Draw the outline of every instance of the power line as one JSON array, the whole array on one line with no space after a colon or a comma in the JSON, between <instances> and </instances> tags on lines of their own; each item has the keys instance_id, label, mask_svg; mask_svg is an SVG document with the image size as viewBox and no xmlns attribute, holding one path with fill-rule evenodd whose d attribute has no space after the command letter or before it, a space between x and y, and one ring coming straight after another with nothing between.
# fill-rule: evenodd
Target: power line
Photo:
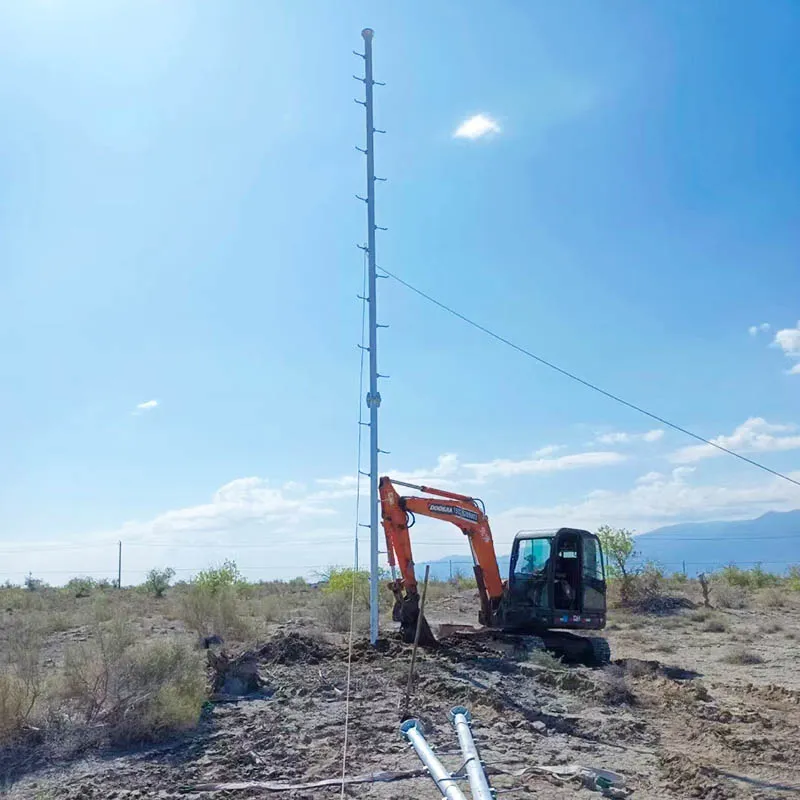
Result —
<instances>
[{"instance_id":1,"label":"power line","mask_svg":"<svg viewBox=\"0 0 800 800\"><path fill-rule=\"evenodd\" d=\"M547 367L618 403L638 412L668 427L775 476L800 487L800 482L791 477L710 440L616 395L588 381L517 344L475 321L409 283L395 274L382 267L385 274L421 297L487 335Z\"/></svg>"},{"instance_id":2,"label":"power line","mask_svg":"<svg viewBox=\"0 0 800 800\"><path fill-rule=\"evenodd\" d=\"M294 542L280 544L274 543L260 544L256 543L192 544L162 543L125 543L125 547L170 548L176 550L211 550L218 551L224 548L228 552L240 549L262 550L266 551L275 550L285 551L288 543L300 545L339 544L353 541L352 536L324 538L325 540ZM777 541L800 541L800 533L791 535L761 535L730 537L659 537L653 541L657 543L674 544L685 542L694 542L713 541L724 545L730 542ZM28 555L58 551L79 551L85 549L116 548L117 543L109 543L105 545L92 545L49 548L0 549L0 555ZM445 547L459 545L459 539L455 536L451 539L425 539L420 541L419 546L430 546ZM495 538L495 546L510 546L511 542ZM644 533L634 537L637 539L648 534Z\"/></svg>"}]
</instances>

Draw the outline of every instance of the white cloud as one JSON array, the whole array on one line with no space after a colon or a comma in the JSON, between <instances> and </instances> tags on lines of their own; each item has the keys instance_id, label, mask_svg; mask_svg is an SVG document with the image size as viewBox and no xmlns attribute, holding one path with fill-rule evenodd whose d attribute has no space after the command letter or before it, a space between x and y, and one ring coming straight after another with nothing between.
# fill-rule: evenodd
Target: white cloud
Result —
<instances>
[{"instance_id":1,"label":"white cloud","mask_svg":"<svg viewBox=\"0 0 800 800\"><path fill-rule=\"evenodd\" d=\"M748 331L751 336L756 336L760 332L769 332L771 328L770 323L762 323L758 325L749 326Z\"/></svg>"},{"instance_id":2,"label":"white cloud","mask_svg":"<svg viewBox=\"0 0 800 800\"><path fill-rule=\"evenodd\" d=\"M797 327L784 329L777 331L771 346L781 349L786 357L793 359L800 359L800 321L798 321ZM800 374L800 362L788 369L787 374L793 375Z\"/></svg>"},{"instance_id":3,"label":"white cloud","mask_svg":"<svg viewBox=\"0 0 800 800\"><path fill-rule=\"evenodd\" d=\"M534 457L543 458L552 455L557 452L564 449L567 446L563 445L547 445L537 450L533 453Z\"/></svg>"},{"instance_id":4,"label":"white cloud","mask_svg":"<svg viewBox=\"0 0 800 800\"><path fill-rule=\"evenodd\" d=\"M478 463L468 463L464 465L465 469L469 470L476 481L482 482L495 477L505 478L514 476L557 472L567 470L614 465L625 461L626 457L620 453L596 451L566 455L555 458L535 458L522 460L496 459L490 462Z\"/></svg>"},{"instance_id":5,"label":"white cloud","mask_svg":"<svg viewBox=\"0 0 800 800\"><path fill-rule=\"evenodd\" d=\"M667 522L682 519L700 520L749 518L770 510L788 510L800 507L800 488L776 477L760 484L741 487L706 485L692 485L688 480L694 468L678 467L669 475L649 474L639 479L633 488L621 491L593 491L574 503L564 503L548 507L520 507L493 515L494 526L504 539L509 539L516 530L523 528L547 528L571 526L595 529L604 523L645 530ZM794 479L800 479L800 471L789 474Z\"/></svg>"},{"instance_id":6,"label":"white cloud","mask_svg":"<svg viewBox=\"0 0 800 800\"><path fill-rule=\"evenodd\" d=\"M781 349L788 357L800 357L800 320L796 327L784 329L777 331L772 345Z\"/></svg>"},{"instance_id":7,"label":"white cloud","mask_svg":"<svg viewBox=\"0 0 800 800\"><path fill-rule=\"evenodd\" d=\"M484 114L477 114L463 121L453 133L453 138L464 138L474 140L490 134L495 134L500 132L500 126L495 120Z\"/></svg>"},{"instance_id":8,"label":"white cloud","mask_svg":"<svg viewBox=\"0 0 800 800\"><path fill-rule=\"evenodd\" d=\"M645 474L636 479L636 484L645 484L652 483L660 481L664 479L664 474L656 471L652 471Z\"/></svg>"},{"instance_id":9,"label":"white cloud","mask_svg":"<svg viewBox=\"0 0 800 800\"><path fill-rule=\"evenodd\" d=\"M295 520L301 517L330 515L334 511L324 506L322 502L328 498L318 494L305 492L301 484L289 483L274 487L265 479L257 477L247 477L233 480L219 488L208 503L171 510L158 515L149 521L125 523L120 532L120 537L128 539L134 535L138 540L151 538L177 540L184 534L223 533L247 523L259 523L269 520Z\"/></svg>"},{"instance_id":10,"label":"white cloud","mask_svg":"<svg viewBox=\"0 0 800 800\"><path fill-rule=\"evenodd\" d=\"M505 459L496 459L486 462L461 463L457 455L451 453L440 455L435 466L408 471L389 469L381 472L396 480L411 483L431 485L442 488L480 484L492 479L503 479L522 475L543 474L570 470L614 465L625 461L627 457L622 454L611 451L594 451L571 454L550 458L545 456L561 449L564 445L549 445L536 451L532 458L519 460ZM354 492L356 481L355 476L345 476L338 478L317 480L319 485L332 487L336 493L330 496L343 496Z\"/></svg>"},{"instance_id":11,"label":"white cloud","mask_svg":"<svg viewBox=\"0 0 800 800\"><path fill-rule=\"evenodd\" d=\"M159 404L157 400L153 399L148 401L137 404L134 414L140 414L148 412L156 408Z\"/></svg>"},{"instance_id":12,"label":"white cloud","mask_svg":"<svg viewBox=\"0 0 800 800\"><path fill-rule=\"evenodd\" d=\"M612 432L598 435L595 440L596 443L605 444L628 444L640 441L649 443L659 441L664 435L663 429L655 429L642 433Z\"/></svg>"},{"instance_id":13,"label":"white cloud","mask_svg":"<svg viewBox=\"0 0 800 800\"><path fill-rule=\"evenodd\" d=\"M453 483L452 479L460 472L461 467L457 454L443 454L438 457L435 467L423 468L410 471L396 470L389 468L381 468L381 474L386 474L396 480L411 483L430 483L437 482L440 486L445 487ZM319 485L332 487L333 491L327 492L317 492L315 496L325 495L330 498L341 497L355 494L357 479L353 474L330 479L320 479L316 481ZM369 479L362 477L362 487L364 481Z\"/></svg>"},{"instance_id":14,"label":"white cloud","mask_svg":"<svg viewBox=\"0 0 800 800\"><path fill-rule=\"evenodd\" d=\"M450 483L450 479L454 477L459 473L461 466L457 455L450 453L438 456L436 467L426 468L409 471L390 471L389 474L395 479L411 483L437 481L441 483Z\"/></svg>"},{"instance_id":15,"label":"white cloud","mask_svg":"<svg viewBox=\"0 0 800 800\"><path fill-rule=\"evenodd\" d=\"M794 432L798 427L794 425L772 424L760 417L750 418L737 427L730 436L720 435L710 441L735 452L750 453L791 450L800 448L800 435L778 435ZM710 445L702 444L684 447L671 454L671 460L676 463L690 463L723 454L720 450Z\"/></svg>"}]
</instances>

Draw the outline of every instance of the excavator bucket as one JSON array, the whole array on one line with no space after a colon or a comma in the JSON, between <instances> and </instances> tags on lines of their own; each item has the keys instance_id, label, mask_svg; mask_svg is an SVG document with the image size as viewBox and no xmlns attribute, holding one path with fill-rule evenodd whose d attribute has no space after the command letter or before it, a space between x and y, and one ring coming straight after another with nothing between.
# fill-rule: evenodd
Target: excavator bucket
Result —
<instances>
[{"instance_id":1,"label":"excavator bucket","mask_svg":"<svg viewBox=\"0 0 800 800\"><path fill-rule=\"evenodd\" d=\"M419 596L415 594L406 595L397 583L389 584L395 598L392 614L393 620L400 623L400 630L403 641L407 643L414 643L418 624L420 628L419 639L419 644L424 647L435 647L438 643L424 615L420 615L419 604Z\"/></svg>"}]
</instances>

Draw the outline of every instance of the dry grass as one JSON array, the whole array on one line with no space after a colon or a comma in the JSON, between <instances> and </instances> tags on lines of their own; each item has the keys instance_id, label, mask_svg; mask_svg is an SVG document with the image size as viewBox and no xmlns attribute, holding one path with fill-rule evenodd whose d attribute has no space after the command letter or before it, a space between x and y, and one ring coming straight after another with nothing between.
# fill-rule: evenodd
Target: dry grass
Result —
<instances>
[{"instance_id":1,"label":"dry grass","mask_svg":"<svg viewBox=\"0 0 800 800\"><path fill-rule=\"evenodd\" d=\"M738 609L743 609L748 607L750 598L746 589L740 586L730 585L727 583L720 581L713 583L711 591L711 598L713 603L721 608Z\"/></svg>"},{"instance_id":2,"label":"dry grass","mask_svg":"<svg viewBox=\"0 0 800 800\"><path fill-rule=\"evenodd\" d=\"M721 660L726 663L734 665L754 665L763 663L763 658L752 650L745 647L738 647L725 655Z\"/></svg>"},{"instance_id":3,"label":"dry grass","mask_svg":"<svg viewBox=\"0 0 800 800\"><path fill-rule=\"evenodd\" d=\"M71 720L80 724L93 725L102 724L110 741L116 744L157 740L166 735L192 727L196 723L206 695L205 669L202 654L184 641L137 641L130 623L124 620L114 620L109 624L96 627L89 641L72 646L66 653L63 677L58 692L58 699Z\"/></svg>"},{"instance_id":4,"label":"dry grass","mask_svg":"<svg viewBox=\"0 0 800 800\"><path fill-rule=\"evenodd\" d=\"M226 641L244 641L252 635L253 629L243 612L243 608L234 586L223 586L215 590L201 585L189 585L176 598L177 613L188 629L194 632L201 638L217 634Z\"/></svg>"},{"instance_id":5,"label":"dry grass","mask_svg":"<svg viewBox=\"0 0 800 800\"><path fill-rule=\"evenodd\" d=\"M651 649L654 652L662 653L667 654L673 654L677 652L677 648L671 643L665 641L661 641L654 644Z\"/></svg>"},{"instance_id":6,"label":"dry grass","mask_svg":"<svg viewBox=\"0 0 800 800\"><path fill-rule=\"evenodd\" d=\"M622 634L625 638L626 641L632 642L643 643L647 641L647 637L642 631L638 630L632 630L630 631L624 631Z\"/></svg>"},{"instance_id":7,"label":"dry grass","mask_svg":"<svg viewBox=\"0 0 800 800\"><path fill-rule=\"evenodd\" d=\"M757 604L763 607L770 608L786 608L789 604L789 599L786 590L778 587L769 587L759 592L756 598Z\"/></svg>"},{"instance_id":8,"label":"dry grass","mask_svg":"<svg viewBox=\"0 0 800 800\"><path fill-rule=\"evenodd\" d=\"M350 630L351 610L351 597L345 592L333 592L324 596L317 614L317 619L325 628L334 632L344 632Z\"/></svg>"},{"instance_id":9,"label":"dry grass","mask_svg":"<svg viewBox=\"0 0 800 800\"><path fill-rule=\"evenodd\" d=\"M688 624L688 620L683 616L674 616L665 618L659 621L659 627L668 630L674 630L683 627Z\"/></svg>"},{"instance_id":10,"label":"dry grass","mask_svg":"<svg viewBox=\"0 0 800 800\"><path fill-rule=\"evenodd\" d=\"M530 651L527 655L525 660L530 664L542 668L557 671L565 671L567 668L561 660L546 650L536 649Z\"/></svg>"},{"instance_id":11,"label":"dry grass","mask_svg":"<svg viewBox=\"0 0 800 800\"><path fill-rule=\"evenodd\" d=\"M70 741L89 737L120 743L154 740L194 725L206 696L205 658L185 632L207 635L218 632L228 643L245 642L249 636L266 634L269 626L285 618L290 602L307 613L320 596L304 581L223 586L214 592L190 583L171 588L166 598L159 599L142 589L113 590L76 582L67 589L42 588L34 590L0 587L0 745L25 737L47 738L49 730L70 731Z\"/></svg>"},{"instance_id":12,"label":"dry grass","mask_svg":"<svg viewBox=\"0 0 800 800\"><path fill-rule=\"evenodd\" d=\"M783 626L779 623L775 622L770 622L762 624L759 628L758 631L763 634L774 634L780 632L784 630Z\"/></svg>"},{"instance_id":13,"label":"dry grass","mask_svg":"<svg viewBox=\"0 0 800 800\"><path fill-rule=\"evenodd\" d=\"M712 616L707 619L701 627L702 631L715 633L723 633L728 631L728 626L724 620L717 616Z\"/></svg>"}]
</instances>

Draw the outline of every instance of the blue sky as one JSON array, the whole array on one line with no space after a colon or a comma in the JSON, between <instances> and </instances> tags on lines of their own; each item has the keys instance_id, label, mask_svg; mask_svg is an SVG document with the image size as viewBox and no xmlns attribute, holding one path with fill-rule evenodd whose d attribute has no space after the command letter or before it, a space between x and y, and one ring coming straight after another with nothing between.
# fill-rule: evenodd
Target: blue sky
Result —
<instances>
[{"instance_id":1,"label":"blue sky","mask_svg":"<svg viewBox=\"0 0 800 800\"><path fill-rule=\"evenodd\" d=\"M190 571L229 554L254 574L290 575L350 559L353 518L362 257L355 244L364 241L363 172L363 110L354 104L362 27L375 28L376 124L389 132L377 141L378 197L378 261L414 284L521 344L646 408L796 475L800 449L800 147L800 9L792 2L637 3L435 2L424 4L337 2L33 0L0 7L0 91L0 540L6 549L0 575L114 570L113 541L124 539L129 580L159 562ZM523 358L387 280L380 283L380 368L392 378L382 386L381 439L385 471L417 475L484 495L502 550L518 528L563 524L624 524L642 530L677 519L730 518L800 506L799 491L728 457L711 457L659 426ZM446 528L420 526L419 557L456 552L463 542ZM453 134L478 114L497 129L471 139Z\"/></svg>"}]
</instances>

